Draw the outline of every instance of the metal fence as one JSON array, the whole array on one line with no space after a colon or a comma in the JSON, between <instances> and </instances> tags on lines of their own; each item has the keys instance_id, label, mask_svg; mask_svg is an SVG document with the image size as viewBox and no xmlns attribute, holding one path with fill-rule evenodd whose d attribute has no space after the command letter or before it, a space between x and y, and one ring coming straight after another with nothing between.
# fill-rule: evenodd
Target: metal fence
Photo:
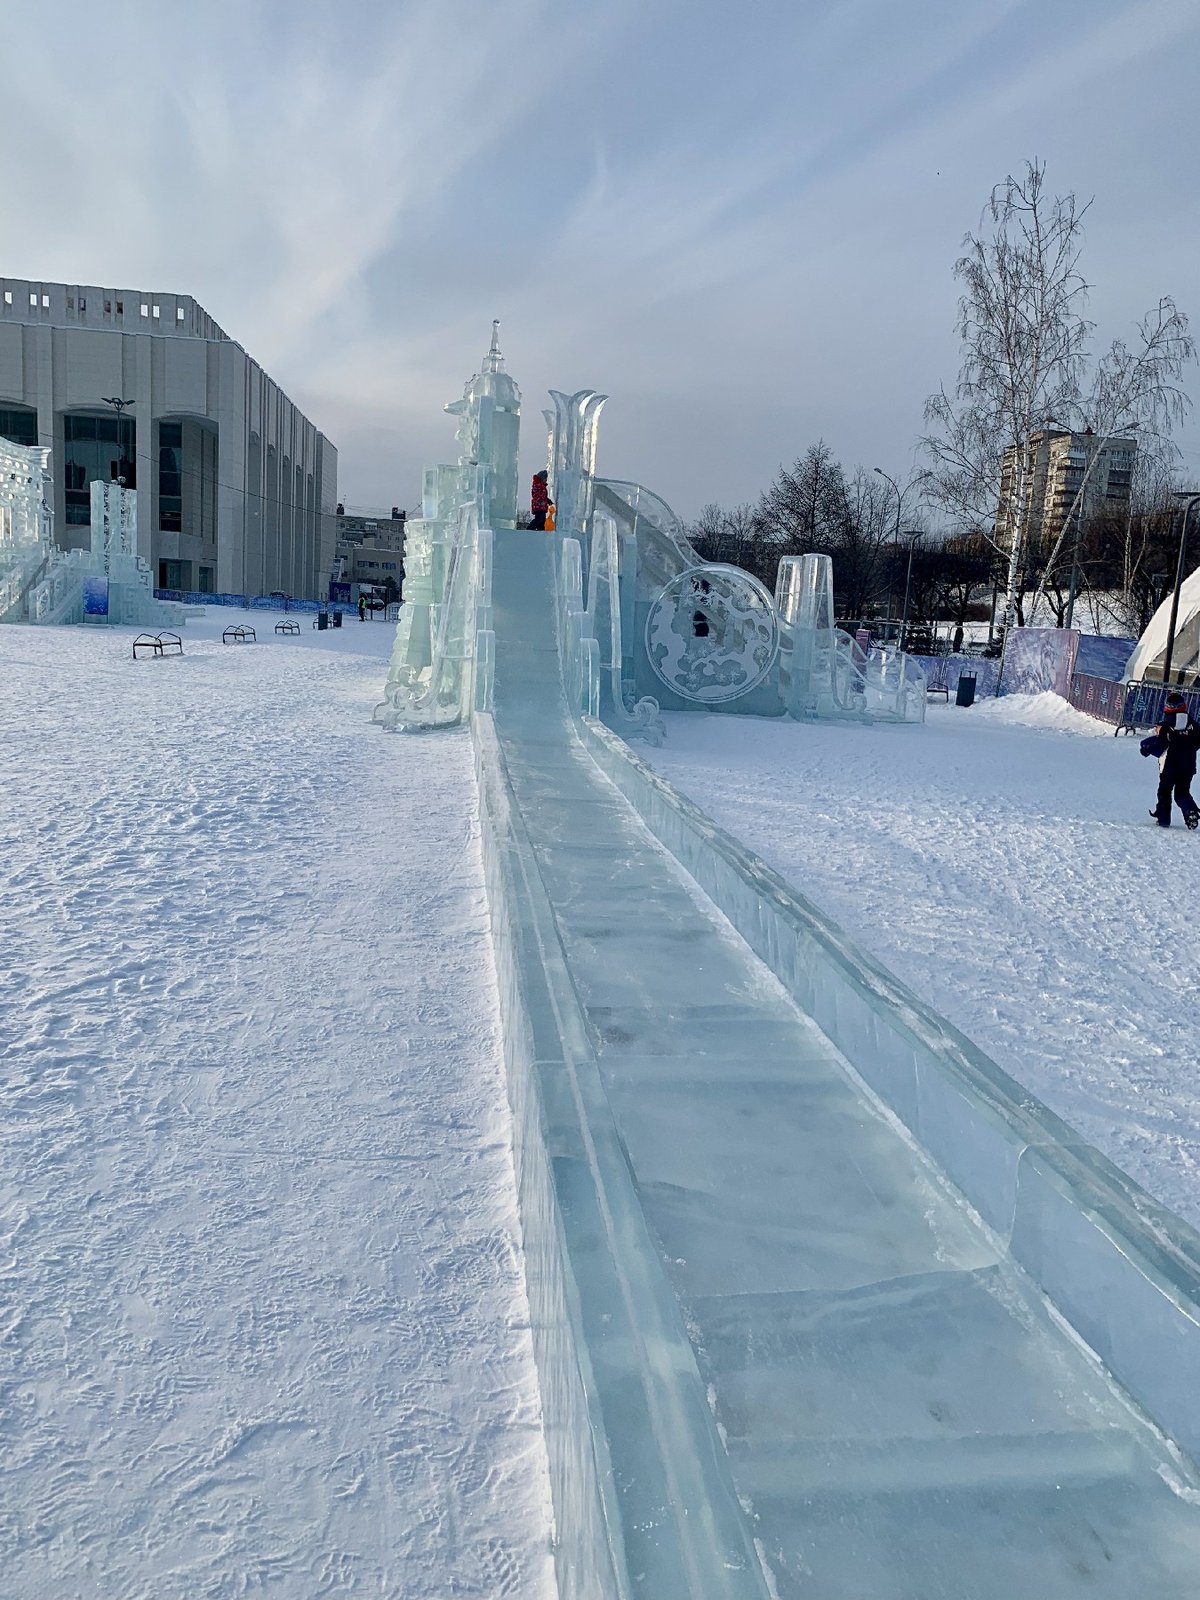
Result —
<instances>
[{"instance_id":1,"label":"metal fence","mask_svg":"<svg viewBox=\"0 0 1200 1600\"><path fill-rule=\"evenodd\" d=\"M1159 681L1135 681L1126 686L1124 712L1121 727L1131 732L1141 728L1152 728L1161 721L1168 686ZM1190 691L1182 691L1191 716L1200 721L1200 690L1194 689Z\"/></svg>"},{"instance_id":2,"label":"metal fence","mask_svg":"<svg viewBox=\"0 0 1200 1600\"><path fill-rule=\"evenodd\" d=\"M1071 678L1068 699L1075 708L1113 725L1116 730L1123 724L1126 693L1125 685L1113 680L1082 673L1074 673Z\"/></svg>"},{"instance_id":3,"label":"metal fence","mask_svg":"<svg viewBox=\"0 0 1200 1600\"><path fill-rule=\"evenodd\" d=\"M1114 731L1131 733L1156 726L1162 719L1164 703L1168 687L1160 681L1137 681L1126 684L1077 672L1072 676L1068 698L1077 709L1113 725ZM1200 689L1183 692L1192 717L1200 722Z\"/></svg>"}]
</instances>

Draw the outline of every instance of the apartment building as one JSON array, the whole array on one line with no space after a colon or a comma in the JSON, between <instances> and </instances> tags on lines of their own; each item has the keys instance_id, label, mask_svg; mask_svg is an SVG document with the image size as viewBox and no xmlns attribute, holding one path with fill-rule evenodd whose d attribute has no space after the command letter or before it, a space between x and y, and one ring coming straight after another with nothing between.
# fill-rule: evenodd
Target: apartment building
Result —
<instances>
[{"instance_id":1,"label":"apartment building","mask_svg":"<svg viewBox=\"0 0 1200 1600\"><path fill-rule=\"evenodd\" d=\"M997 541L1004 547L1010 546L1020 458L1024 455L1025 542L1031 550L1054 545L1078 501L1081 524L1103 508L1124 509L1129 505L1138 440L1130 436L1103 437L1089 429L1084 432L1047 428L1031 434L1023 453L1017 445L1009 446L1002 459L1000 491L995 526Z\"/></svg>"}]
</instances>

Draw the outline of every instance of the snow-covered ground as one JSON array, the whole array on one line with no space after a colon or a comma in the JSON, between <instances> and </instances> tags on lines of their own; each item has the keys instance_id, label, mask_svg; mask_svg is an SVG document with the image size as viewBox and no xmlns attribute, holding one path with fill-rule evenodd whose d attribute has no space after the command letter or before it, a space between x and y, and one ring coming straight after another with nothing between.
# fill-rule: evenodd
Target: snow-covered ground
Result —
<instances>
[{"instance_id":1,"label":"snow-covered ground","mask_svg":"<svg viewBox=\"0 0 1200 1600\"><path fill-rule=\"evenodd\" d=\"M183 659L131 661L132 630L0 628L0 1595L188 1600L263 1593L300 1600L345 1593L416 1597L550 1595L549 1494L523 1281L469 745L465 736L387 737L369 724L394 629L349 618L343 630L275 638L276 615L215 609L185 628ZM221 646L221 628L244 620L259 630L254 646Z\"/></svg>"},{"instance_id":2,"label":"snow-covered ground","mask_svg":"<svg viewBox=\"0 0 1200 1600\"><path fill-rule=\"evenodd\" d=\"M666 746L647 757L672 781L833 917L841 926L1159 1199L1200 1226L1200 834L1186 832L1177 813L1168 833L1148 816L1157 780L1156 763L1139 757L1138 747L1049 694L981 702L969 710L933 704L924 728L825 726L709 715L670 715Z\"/></svg>"}]
</instances>

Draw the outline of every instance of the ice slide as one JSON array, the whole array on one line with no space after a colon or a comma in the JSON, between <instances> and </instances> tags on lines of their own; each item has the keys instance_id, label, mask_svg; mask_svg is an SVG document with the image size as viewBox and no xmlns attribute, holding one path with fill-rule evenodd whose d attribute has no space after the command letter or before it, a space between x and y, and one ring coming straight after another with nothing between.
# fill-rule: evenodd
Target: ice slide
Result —
<instances>
[{"instance_id":1,"label":"ice slide","mask_svg":"<svg viewBox=\"0 0 1200 1600\"><path fill-rule=\"evenodd\" d=\"M1026 1106L1009 1110L981 1066L956 1100L917 1057L959 1045L883 975L853 968L833 933L808 930L779 885L747 865L724 909L779 972L788 959L781 928L795 924L844 976L816 981L808 1011L796 1003L815 961L796 960L790 994L684 872L675 856L735 848L634 762L610 733L576 717L565 701L557 647L553 540L498 530L493 563L494 714L476 717L485 830L509 1047L529 1069L513 1093L532 1305L556 1498L559 1585L563 1596L809 1600L1123 1600L1193 1600L1200 1591L1200 1491L1187 1458L1148 1417L1169 1421L1181 1371L1197 1385L1192 1235L1151 1215L1084 1146L1046 1154ZM915 1060L913 1106L874 1098L897 1037ZM1076 1290L1086 1337L1145 1403L1140 1409L1066 1322ZM975 1209L928 1159L903 1123L919 1123ZM1041 1288L1062 1281L1061 1316Z\"/></svg>"}]
</instances>

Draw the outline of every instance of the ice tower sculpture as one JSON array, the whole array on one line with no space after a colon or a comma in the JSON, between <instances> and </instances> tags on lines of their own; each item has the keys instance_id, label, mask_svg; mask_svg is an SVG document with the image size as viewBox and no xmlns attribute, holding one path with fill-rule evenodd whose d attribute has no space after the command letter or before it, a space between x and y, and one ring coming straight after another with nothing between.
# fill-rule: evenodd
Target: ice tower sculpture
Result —
<instances>
[{"instance_id":1,"label":"ice tower sculpture","mask_svg":"<svg viewBox=\"0 0 1200 1600\"><path fill-rule=\"evenodd\" d=\"M0 438L0 622L24 621L28 592L43 572L53 549L50 483L50 450L39 446L22 446Z\"/></svg>"},{"instance_id":2,"label":"ice tower sculpture","mask_svg":"<svg viewBox=\"0 0 1200 1600\"><path fill-rule=\"evenodd\" d=\"M459 419L457 434L460 450L458 464L433 466L424 473L422 516L406 526L404 595L383 701L375 709L374 720L388 730L403 731L455 725L469 716L473 705L490 705L492 649L490 610L490 565L493 528L516 526L520 408L520 390L505 370L494 321L491 345L480 372L467 381L462 399L446 404L445 411Z\"/></svg>"}]
</instances>

